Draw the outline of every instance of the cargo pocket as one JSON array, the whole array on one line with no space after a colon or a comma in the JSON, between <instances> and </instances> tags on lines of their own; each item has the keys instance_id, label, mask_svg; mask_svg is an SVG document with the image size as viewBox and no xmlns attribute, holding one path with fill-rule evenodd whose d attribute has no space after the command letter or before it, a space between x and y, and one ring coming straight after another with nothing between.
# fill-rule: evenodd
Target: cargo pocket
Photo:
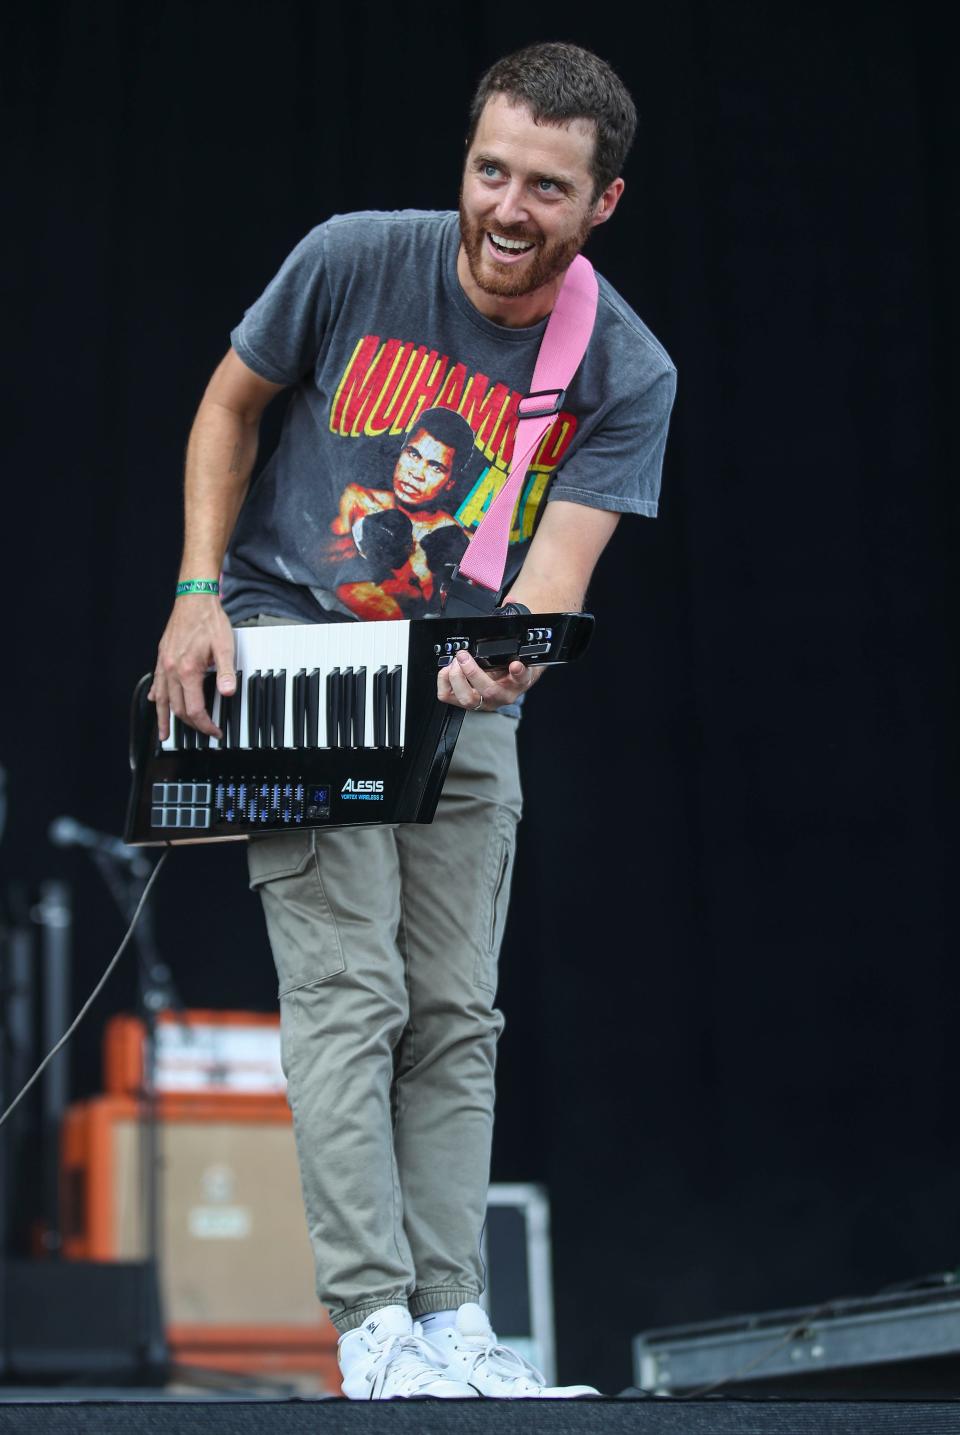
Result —
<instances>
[{"instance_id":1,"label":"cargo pocket","mask_svg":"<svg viewBox=\"0 0 960 1435\"><path fill-rule=\"evenodd\" d=\"M306 831L251 838L248 845L249 886L261 896L278 979L278 995L282 997L297 989L329 979L345 970L345 961L336 919L326 893L317 861L314 834Z\"/></svg>"},{"instance_id":2,"label":"cargo pocket","mask_svg":"<svg viewBox=\"0 0 960 1435\"><path fill-rule=\"evenodd\" d=\"M478 940L480 948L475 967L475 980L478 985L492 992L496 991L498 958L507 916L516 840L516 822L508 811L501 810L492 831L485 864L484 877L485 900L481 910Z\"/></svg>"}]
</instances>

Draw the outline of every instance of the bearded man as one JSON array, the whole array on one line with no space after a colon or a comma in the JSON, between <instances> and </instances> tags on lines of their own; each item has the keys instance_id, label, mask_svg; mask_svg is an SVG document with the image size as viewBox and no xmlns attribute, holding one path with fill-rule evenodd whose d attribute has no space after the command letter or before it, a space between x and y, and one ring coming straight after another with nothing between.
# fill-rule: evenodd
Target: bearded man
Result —
<instances>
[{"instance_id":1,"label":"bearded man","mask_svg":"<svg viewBox=\"0 0 960 1435\"><path fill-rule=\"evenodd\" d=\"M221 694L235 688L231 623L356 621L337 593L346 578L328 541L345 485L359 484L431 406L455 410L468 420L485 470L454 516L468 532L505 474L518 398L528 391L543 330L569 265L596 226L611 219L624 193L620 171L635 130L635 107L607 63L575 45L539 44L504 58L484 75L472 102L459 214L407 212L338 216L318 226L298 246L235 330L198 411L188 446L183 580L225 578L223 596L193 591L178 598L162 639L153 690L162 737L171 711L203 732L216 733L203 701L202 673L213 661ZM495 1048L503 1019L495 1004L496 972L521 805L515 746L519 704L540 673L519 663L488 673L463 651L437 678L437 699L469 711L433 824L273 834L249 843L250 884L260 892L279 980L283 1050L320 1298L339 1330L344 1393L351 1398L499 1396L536 1398L596 1393L588 1386L548 1387L533 1366L499 1346L478 1301L484 1284L480 1248L490 1164ZM515 521L503 599L537 612L581 609L593 568L623 513L654 515L676 372L667 354L622 298L601 278L594 334L551 433L534 458ZM279 446L247 497L261 413L275 394L294 387Z\"/></svg>"}]
</instances>

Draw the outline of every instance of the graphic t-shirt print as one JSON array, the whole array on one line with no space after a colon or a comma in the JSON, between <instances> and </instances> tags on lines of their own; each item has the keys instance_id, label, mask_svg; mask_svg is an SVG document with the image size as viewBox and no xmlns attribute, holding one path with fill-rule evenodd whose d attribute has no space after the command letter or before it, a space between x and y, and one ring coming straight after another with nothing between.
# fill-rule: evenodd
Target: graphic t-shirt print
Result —
<instances>
[{"instance_id":1,"label":"graphic t-shirt print","mask_svg":"<svg viewBox=\"0 0 960 1435\"><path fill-rule=\"evenodd\" d=\"M341 492L336 513L330 516L328 559L336 572L335 593L362 620L418 617L438 605L441 586L461 557L471 534L505 481L513 454L521 393L416 342L366 335L358 341L336 389L328 418L331 433L346 440L377 439L378 466L363 482L351 481ZM578 424L574 415L562 410L533 455L513 516L510 545L526 544L532 536L549 481L571 444ZM396 450L386 463L383 458L384 437L396 437Z\"/></svg>"}]
</instances>

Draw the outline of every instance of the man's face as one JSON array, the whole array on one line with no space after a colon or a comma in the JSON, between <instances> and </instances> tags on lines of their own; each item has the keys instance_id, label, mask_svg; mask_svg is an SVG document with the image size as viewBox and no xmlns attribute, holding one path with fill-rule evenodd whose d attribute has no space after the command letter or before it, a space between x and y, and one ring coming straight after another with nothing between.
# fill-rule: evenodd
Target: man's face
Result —
<instances>
[{"instance_id":1,"label":"man's face","mask_svg":"<svg viewBox=\"0 0 960 1435\"><path fill-rule=\"evenodd\" d=\"M421 425L413 433L404 445L396 464L393 477L393 490L399 502L408 507L420 507L438 500L445 491L453 487L453 468L456 451L454 447L443 443L432 435Z\"/></svg>"},{"instance_id":2,"label":"man's face","mask_svg":"<svg viewBox=\"0 0 960 1435\"><path fill-rule=\"evenodd\" d=\"M594 181L590 169L595 143L595 122L577 119L564 125L536 124L527 107L513 104L503 95L495 95L486 103L467 156L460 199L461 237L471 276L480 289L491 296L516 297L530 293L563 273L583 246L592 227L607 217L619 196L619 180L595 202L593 196Z\"/></svg>"}]
</instances>

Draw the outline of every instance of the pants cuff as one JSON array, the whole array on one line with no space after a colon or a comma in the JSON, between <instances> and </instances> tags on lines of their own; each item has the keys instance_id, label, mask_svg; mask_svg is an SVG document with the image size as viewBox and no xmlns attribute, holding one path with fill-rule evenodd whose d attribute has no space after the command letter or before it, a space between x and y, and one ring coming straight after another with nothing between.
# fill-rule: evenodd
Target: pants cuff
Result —
<instances>
[{"instance_id":1,"label":"pants cuff","mask_svg":"<svg viewBox=\"0 0 960 1435\"><path fill-rule=\"evenodd\" d=\"M337 1312L329 1311L331 1321L340 1335L358 1327L373 1313L389 1305L401 1306L406 1309L408 1305L406 1293L398 1295L386 1295Z\"/></svg>"},{"instance_id":2,"label":"pants cuff","mask_svg":"<svg viewBox=\"0 0 960 1435\"><path fill-rule=\"evenodd\" d=\"M478 1290L457 1286L432 1286L417 1289L409 1299L409 1311L415 1319L423 1315L448 1310L455 1310L464 1303L478 1301L480 1294Z\"/></svg>"}]
</instances>

